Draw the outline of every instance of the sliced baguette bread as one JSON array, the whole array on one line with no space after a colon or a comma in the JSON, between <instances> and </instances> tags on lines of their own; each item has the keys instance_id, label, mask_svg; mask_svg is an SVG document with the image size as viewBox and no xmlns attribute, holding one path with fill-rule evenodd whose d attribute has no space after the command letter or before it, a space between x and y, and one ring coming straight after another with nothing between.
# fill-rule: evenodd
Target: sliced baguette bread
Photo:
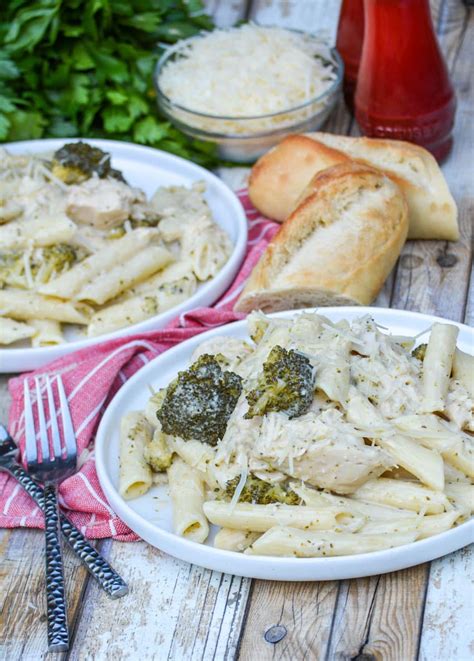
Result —
<instances>
[{"instance_id":1,"label":"sliced baguette bread","mask_svg":"<svg viewBox=\"0 0 474 661\"><path fill-rule=\"evenodd\" d=\"M408 226L406 201L398 186L382 173L367 166L349 161L325 170L313 178L307 188L305 197L283 224L256 265L235 307L237 311L248 312L254 309L269 311L327 305L368 304L375 298L396 261L407 236Z\"/></svg>"},{"instance_id":2,"label":"sliced baguette bread","mask_svg":"<svg viewBox=\"0 0 474 661\"><path fill-rule=\"evenodd\" d=\"M424 148L407 142L342 136L322 132L289 136L257 161L252 170L249 182L249 195L254 205L265 215L281 222L290 214L297 204L304 189L314 175L327 167L352 160L380 169L398 184L405 195L408 204L409 222L408 238L454 240L458 239L457 209L442 173L434 157Z\"/></svg>"}]
</instances>

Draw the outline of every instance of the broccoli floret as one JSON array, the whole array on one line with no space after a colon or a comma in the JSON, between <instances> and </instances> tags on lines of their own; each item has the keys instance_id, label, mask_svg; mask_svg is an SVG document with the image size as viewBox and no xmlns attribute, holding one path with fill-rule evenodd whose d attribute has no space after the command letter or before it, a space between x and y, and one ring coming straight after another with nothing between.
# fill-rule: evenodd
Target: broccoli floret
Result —
<instances>
[{"instance_id":1,"label":"broccoli floret","mask_svg":"<svg viewBox=\"0 0 474 661\"><path fill-rule=\"evenodd\" d=\"M262 504L283 503L291 505L296 505L301 501L298 495L286 486L279 483L271 484L264 481L252 475L250 475L247 479L239 498L239 502ZM223 494L224 498L231 500L240 479L238 476L226 483Z\"/></svg>"},{"instance_id":2,"label":"broccoli floret","mask_svg":"<svg viewBox=\"0 0 474 661\"><path fill-rule=\"evenodd\" d=\"M152 440L145 445L144 452L144 459L151 467L154 472L164 472L169 468L172 462L173 453L169 448L166 441L166 435L159 431L155 431Z\"/></svg>"},{"instance_id":3,"label":"broccoli floret","mask_svg":"<svg viewBox=\"0 0 474 661\"><path fill-rule=\"evenodd\" d=\"M185 371L179 372L177 378L169 384L163 404L157 412L157 416L161 423L163 432L188 440L195 439L215 446L225 433L228 420L236 405L242 389L242 378L231 371L223 371L215 357L209 354L204 354Z\"/></svg>"},{"instance_id":4,"label":"broccoli floret","mask_svg":"<svg viewBox=\"0 0 474 661\"><path fill-rule=\"evenodd\" d=\"M282 412L287 414L290 419L301 416L308 411L313 399L314 377L312 366L307 358L294 350L287 350L277 345L271 351L263 366L263 372L259 375L256 388L247 394L249 409L244 417L251 418L271 412Z\"/></svg>"},{"instance_id":5,"label":"broccoli floret","mask_svg":"<svg viewBox=\"0 0 474 661\"><path fill-rule=\"evenodd\" d=\"M42 252L42 261L44 265L41 275L42 282L47 282L54 273L58 274L70 269L78 259L79 255L75 248L67 244L57 244L55 245L44 248Z\"/></svg>"},{"instance_id":6,"label":"broccoli floret","mask_svg":"<svg viewBox=\"0 0 474 661\"><path fill-rule=\"evenodd\" d=\"M62 148L55 152L51 165L52 174L63 181L67 184L75 184L80 183L88 179L95 173L101 178L112 177L124 181L122 174L117 170L112 169L110 159L110 155L100 149L79 141L80 142L65 144Z\"/></svg>"},{"instance_id":7,"label":"broccoli floret","mask_svg":"<svg viewBox=\"0 0 474 661\"><path fill-rule=\"evenodd\" d=\"M85 254L81 249L77 249L67 244L58 244L48 247L36 249L31 256L28 256L30 271L33 278L37 278L40 282L45 283L55 274L59 274L71 268L75 262L83 258ZM25 261L23 253L19 252L13 252L11 253L0 253L0 286L8 285L23 288L28 287L28 283L25 271Z\"/></svg>"},{"instance_id":8,"label":"broccoli floret","mask_svg":"<svg viewBox=\"0 0 474 661\"><path fill-rule=\"evenodd\" d=\"M24 273L24 263L22 254L14 252L10 253L0 253L0 288L8 285L16 287L25 287L26 283Z\"/></svg>"},{"instance_id":9,"label":"broccoli floret","mask_svg":"<svg viewBox=\"0 0 474 661\"><path fill-rule=\"evenodd\" d=\"M412 356L421 361L424 361L425 356L427 347L426 343L422 344L421 344L412 351Z\"/></svg>"}]
</instances>

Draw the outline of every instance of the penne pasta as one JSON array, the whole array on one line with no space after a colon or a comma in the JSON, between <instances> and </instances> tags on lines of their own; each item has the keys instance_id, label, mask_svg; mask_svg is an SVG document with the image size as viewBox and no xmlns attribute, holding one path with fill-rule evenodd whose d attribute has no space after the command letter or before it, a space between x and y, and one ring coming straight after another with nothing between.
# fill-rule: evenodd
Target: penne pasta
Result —
<instances>
[{"instance_id":1,"label":"penne pasta","mask_svg":"<svg viewBox=\"0 0 474 661\"><path fill-rule=\"evenodd\" d=\"M374 406L365 398L352 389L347 409L347 415L349 420L367 431L367 436L373 439L375 443L391 454L396 463L415 476L423 483L435 490L442 491L444 486L444 477L443 462L440 455L436 452L428 449L409 438L400 434L392 433L387 434L387 425Z\"/></svg>"},{"instance_id":2,"label":"penne pasta","mask_svg":"<svg viewBox=\"0 0 474 661\"><path fill-rule=\"evenodd\" d=\"M443 411L445 407L445 398L447 393L456 347L456 342L459 331L455 325L435 323L432 327L423 363L422 383L423 389L423 394L421 406L421 412Z\"/></svg>"},{"instance_id":3,"label":"penne pasta","mask_svg":"<svg viewBox=\"0 0 474 661\"><path fill-rule=\"evenodd\" d=\"M460 510L470 515L470 514L474 513L474 485L467 483L447 483L445 489L448 498L455 508Z\"/></svg>"},{"instance_id":4,"label":"penne pasta","mask_svg":"<svg viewBox=\"0 0 474 661\"><path fill-rule=\"evenodd\" d=\"M346 401L349 393L350 379L350 367L348 359L351 346L349 341L342 341L336 352L329 355L329 360L323 361L316 371L315 387L323 391L331 400L342 403Z\"/></svg>"},{"instance_id":5,"label":"penne pasta","mask_svg":"<svg viewBox=\"0 0 474 661\"><path fill-rule=\"evenodd\" d=\"M402 532L416 532L416 539L423 539L449 530L460 517L460 512L452 510L448 512L421 517L413 520L399 519L395 519L384 522L370 522L365 525L361 532L365 534L396 534Z\"/></svg>"},{"instance_id":6,"label":"penne pasta","mask_svg":"<svg viewBox=\"0 0 474 661\"><path fill-rule=\"evenodd\" d=\"M72 240L77 230L75 223L63 214L57 214L53 219L49 217L44 217L32 218L25 222L21 220L15 220L5 225L0 225L0 251L10 250L14 251L24 249L31 245L38 247L44 247L56 244L66 243Z\"/></svg>"},{"instance_id":7,"label":"penne pasta","mask_svg":"<svg viewBox=\"0 0 474 661\"><path fill-rule=\"evenodd\" d=\"M206 540L211 524L219 529L209 537L215 548L247 554L303 558L339 556L380 551L441 534L463 523L474 509L474 488L468 476L473 475L473 438L463 430L469 428L472 402L465 389L455 378L444 384L432 370L433 384L428 380L430 357L423 373L423 348L412 354L412 341L383 333L369 316L335 324L320 315L304 312L294 320L266 317L261 313L250 313L251 341L213 335L192 350L190 370L179 371L179 377L147 399L144 415L154 433L145 445L145 458L157 472L166 466L176 533L199 542ZM434 331L432 346L444 351L443 375L452 352L453 331L441 324ZM441 412L420 412L420 403L428 396L444 397L446 385L446 408Z\"/></svg>"},{"instance_id":8,"label":"penne pasta","mask_svg":"<svg viewBox=\"0 0 474 661\"><path fill-rule=\"evenodd\" d=\"M209 464L211 464L215 459L215 450L209 445L200 441L194 440L185 441L176 437L170 437L169 442L169 447L184 461L191 467L196 469L202 473L206 473Z\"/></svg>"},{"instance_id":9,"label":"penne pasta","mask_svg":"<svg viewBox=\"0 0 474 661\"><path fill-rule=\"evenodd\" d=\"M143 458L146 444L151 441L151 429L142 413L138 412L130 412L121 419L120 434L120 459L119 482L119 491L124 499L130 499L138 497L146 493L152 485L152 472L150 467Z\"/></svg>"},{"instance_id":10,"label":"penne pasta","mask_svg":"<svg viewBox=\"0 0 474 661\"><path fill-rule=\"evenodd\" d=\"M6 289L0 291L0 306L1 314L12 317L15 319L28 321L31 319L50 320L85 325L89 322L90 309L87 305L80 303L67 302L59 299L21 290Z\"/></svg>"},{"instance_id":11,"label":"penne pasta","mask_svg":"<svg viewBox=\"0 0 474 661\"><path fill-rule=\"evenodd\" d=\"M322 507L330 505L334 507L339 507L354 514L363 516L370 520L378 521L382 521L401 518L406 519L416 519L416 513L412 511L398 509L393 507L364 502L341 496L337 496L324 492L319 492L304 486L298 486L292 483L291 487L303 500L308 505L314 507Z\"/></svg>"},{"instance_id":12,"label":"penne pasta","mask_svg":"<svg viewBox=\"0 0 474 661\"><path fill-rule=\"evenodd\" d=\"M449 502L445 494L439 491L435 491L415 482L385 478L380 478L368 481L354 492L353 497L359 500L381 504L403 509L411 510L428 514L436 514L441 513L450 508Z\"/></svg>"},{"instance_id":13,"label":"penne pasta","mask_svg":"<svg viewBox=\"0 0 474 661\"><path fill-rule=\"evenodd\" d=\"M446 483L454 483L471 484L470 478L464 473L455 468L445 461L444 463L445 483L445 491L446 489Z\"/></svg>"},{"instance_id":14,"label":"penne pasta","mask_svg":"<svg viewBox=\"0 0 474 661\"><path fill-rule=\"evenodd\" d=\"M354 530L362 526L364 522L364 518L331 506L316 508L305 506L293 506L281 504L262 505L247 503L239 503L234 506L225 502L209 501L204 503L204 513L211 523L233 529L257 532L264 532L276 525L284 526L289 525L306 530L345 530L349 529Z\"/></svg>"},{"instance_id":15,"label":"penne pasta","mask_svg":"<svg viewBox=\"0 0 474 661\"><path fill-rule=\"evenodd\" d=\"M7 345L26 339L31 338L35 333L35 329L31 323L25 323L6 317L0 317L0 345Z\"/></svg>"},{"instance_id":16,"label":"penne pasta","mask_svg":"<svg viewBox=\"0 0 474 661\"><path fill-rule=\"evenodd\" d=\"M92 315L88 330L88 336L95 336L116 330L123 327L143 321L176 305L189 298L194 292L196 288L196 281L194 275L179 282L164 284L157 289L125 300L119 303L110 305Z\"/></svg>"},{"instance_id":17,"label":"penne pasta","mask_svg":"<svg viewBox=\"0 0 474 661\"><path fill-rule=\"evenodd\" d=\"M257 539L244 553L251 555L286 556L295 557L326 557L367 553L395 547L415 541L417 535L415 531L404 531L396 533L381 534L345 533L336 533L325 531L320 532L307 530L302 530L292 527L274 527Z\"/></svg>"},{"instance_id":18,"label":"penne pasta","mask_svg":"<svg viewBox=\"0 0 474 661\"><path fill-rule=\"evenodd\" d=\"M64 341L60 323L57 321L46 319L32 319L30 322L31 326L35 329L35 333L32 339L32 347L52 346L60 344Z\"/></svg>"},{"instance_id":19,"label":"penne pasta","mask_svg":"<svg viewBox=\"0 0 474 661\"><path fill-rule=\"evenodd\" d=\"M166 393L166 389L161 389L156 392L148 399L144 412L145 417L151 426L155 429L161 430L161 424L157 417L157 411L161 406L163 402Z\"/></svg>"},{"instance_id":20,"label":"penne pasta","mask_svg":"<svg viewBox=\"0 0 474 661\"><path fill-rule=\"evenodd\" d=\"M160 246L149 246L131 257L124 263L118 263L109 270L98 275L93 281L86 284L74 295L78 300L91 302L97 304L103 304L128 289L136 283L144 280L161 269L173 260L172 253Z\"/></svg>"},{"instance_id":21,"label":"penne pasta","mask_svg":"<svg viewBox=\"0 0 474 661\"><path fill-rule=\"evenodd\" d=\"M124 263L131 257L147 246L151 240L157 234L155 230L141 228L128 233L124 237L113 242L108 246L91 255L62 275L39 288L40 293L67 299L73 298L86 284L94 280L99 274L110 271L115 265Z\"/></svg>"},{"instance_id":22,"label":"penne pasta","mask_svg":"<svg viewBox=\"0 0 474 661\"><path fill-rule=\"evenodd\" d=\"M203 282L214 276L232 254L232 241L215 220L206 199L206 182L199 181L187 186L159 187L151 201L143 190L129 185L118 170L110 169L110 155L96 148L94 159L100 152L101 174L63 163L64 159L77 159L74 144L65 144L53 155L49 154L14 157L5 150L0 183L0 289L18 298L18 305L0 306L0 315L13 319L16 325L4 324L3 345L31 338L31 346L42 347L58 344L64 339L57 323L87 325L87 336L93 337L139 323L179 305L190 298L197 289L197 278ZM34 333L17 323L32 318L45 323ZM33 311L30 316L24 311L20 293L33 295ZM84 144L81 153L85 163L90 145ZM78 307L77 301L87 301L91 307ZM64 327L66 341L75 336ZM57 311L46 305L54 301Z\"/></svg>"},{"instance_id":23,"label":"penne pasta","mask_svg":"<svg viewBox=\"0 0 474 661\"><path fill-rule=\"evenodd\" d=\"M471 398L474 398L474 356L468 354L456 348L454 355L452 369L452 374L453 378L460 381L464 386L468 392Z\"/></svg>"},{"instance_id":24,"label":"penne pasta","mask_svg":"<svg viewBox=\"0 0 474 661\"><path fill-rule=\"evenodd\" d=\"M418 530L418 534L417 539L421 539L442 533L452 528L455 523L459 518L460 514L459 511L451 511L440 514L425 516L420 520L417 530Z\"/></svg>"},{"instance_id":25,"label":"penne pasta","mask_svg":"<svg viewBox=\"0 0 474 661\"><path fill-rule=\"evenodd\" d=\"M376 443L391 454L396 463L415 476L423 483L435 490L442 491L444 487L444 477L443 462L441 456L437 453L426 448L407 437L400 435L390 437L374 439Z\"/></svg>"},{"instance_id":26,"label":"penne pasta","mask_svg":"<svg viewBox=\"0 0 474 661\"><path fill-rule=\"evenodd\" d=\"M196 282L195 276L192 271L192 266L190 262L185 260L180 260L171 262L161 270L145 280L138 283L122 294L120 301L129 298L143 294L155 293L162 285L166 285L182 281L184 278Z\"/></svg>"},{"instance_id":27,"label":"penne pasta","mask_svg":"<svg viewBox=\"0 0 474 661\"><path fill-rule=\"evenodd\" d=\"M209 534L209 526L203 510L204 498L204 484L201 474L179 458L175 458L167 472L171 499L173 506L173 523L174 531L179 535L193 541L203 543Z\"/></svg>"},{"instance_id":28,"label":"penne pasta","mask_svg":"<svg viewBox=\"0 0 474 661\"><path fill-rule=\"evenodd\" d=\"M254 532L230 529L231 528L221 528L214 538L214 547L220 549L224 550L242 552L258 539L260 534Z\"/></svg>"},{"instance_id":29,"label":"penne pasta","mask_svg":"<svg viewBox=\"0 0 474 661\"><path fill-rule=\"evenodd\" d=\"M405 416L394 421L397 427L410 435L414 435L421 444L440 453L446 462L469 477L474 478L474 449L471 441L445 425L437 415L428 415Z\"/></svg>"}]
</instances>

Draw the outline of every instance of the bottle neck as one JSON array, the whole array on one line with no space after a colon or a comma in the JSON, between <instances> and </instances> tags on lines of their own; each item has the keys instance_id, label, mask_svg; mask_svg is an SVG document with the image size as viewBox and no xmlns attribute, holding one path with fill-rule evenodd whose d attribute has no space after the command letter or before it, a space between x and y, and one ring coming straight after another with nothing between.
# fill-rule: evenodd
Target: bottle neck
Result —
<instances>
[{"instance_id":1,"label":"bottle neck","mask_svg":"<svg viewBox=\"0 0 474 661\"><path fill-rule=\"evenodd\" d=\"M364 0L365 41L371 42L374 38L383 33L386 38L395 39L394 48L406 45L413 42L418 43L427 39L436 41L435 33L428 0Z\"/></svg>"}]
</instances>

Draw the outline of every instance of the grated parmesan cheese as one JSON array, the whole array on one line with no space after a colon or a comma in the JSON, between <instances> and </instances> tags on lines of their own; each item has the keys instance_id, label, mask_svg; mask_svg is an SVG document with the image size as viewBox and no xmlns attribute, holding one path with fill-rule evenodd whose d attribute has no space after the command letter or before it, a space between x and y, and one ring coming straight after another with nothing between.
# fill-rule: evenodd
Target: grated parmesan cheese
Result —
<instances>
[{"instance_id":1,"label":"grated parmesan cheese","mask_svg":"<svg viewBox=\"0 0 474 661\"><path fill-rule=\"evenodd\" d=\"M294 114L267 118L260 116L286 112L318 97L330 87L336 77L335 66L329 47L313 35L272 27L260 27L250 23L241 27L225 30L216 30L208 34L186 40L176 56L165 63L158 77L159 88L171 101L187 109L230 120L225 123L226 131L238 133L247 132L250 125L241 126L237 118L258 118L252 124L252 132L294 121ZM213 119L202 118L192 118L193 125L212 129ZM302 119L315 111L315 107L300 110Z\"/></svg>"}]
</instances>

